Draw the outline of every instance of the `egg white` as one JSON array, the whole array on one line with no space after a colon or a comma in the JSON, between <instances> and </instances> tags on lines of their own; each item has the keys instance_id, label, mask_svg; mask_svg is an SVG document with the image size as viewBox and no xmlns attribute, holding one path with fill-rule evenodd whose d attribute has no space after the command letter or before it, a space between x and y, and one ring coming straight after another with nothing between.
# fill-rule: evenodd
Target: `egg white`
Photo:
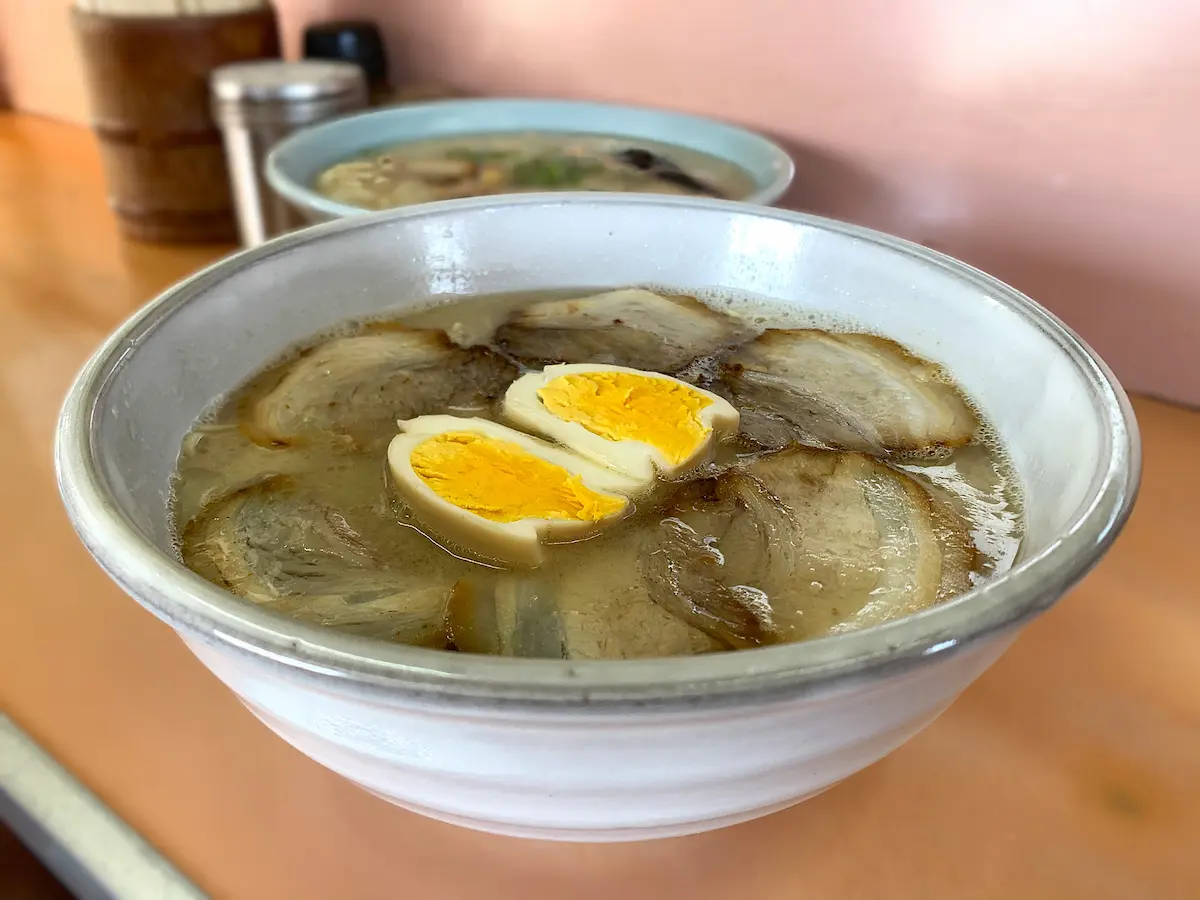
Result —
<instances>
[{"instance_id":1,"label":"egg white","mask_svg":"<svg viewBox=\"0 0 1200 900\"><path fill-rule=\"evenodd\" d=\"M620 366L592 364L559 364L524 375L511 384L504 396L502 416L517 426L542 435L563 445L606 468L628 475L644 485L654 482L657 477L674 478L711 459L716 443L732 439L739 431L740 419L738 411L724 398L668 375ZM592 432L579 423L562 420L548 410L537 394L541 388L558 377L572 373L614 372L638 375L682 385L707 398L711 403L699 412L700 421L709 431L690 456L678 463L671 463L660 450L645 442L632 439L612 440Z\"/></svg>"},{"instance_id":2,"label":"egg white","mask_svg":"<svg viewBox=\"0 0 1200 900\"><path fill-rule=\"evenodd\" d=\"M479 418L461 418L449 415L427 415L397 423L402 431L389 444L387 457L395 488L421 522L433 533L480 560L508 565L536 567L544 561L544 544L581 539L592 535L625 516L632 508L631 497L640 491L643 483L619 472L595 464L570 451L500 424ZM431 437L448 432L466 432L516 444L526 451L579 477L585 486L594 491L624 501L622 509L596 522L573 520L531 518L510 522L497 522L457 506L440 496L416 473L411 464L411 454L416 447Z\"/></svg>"}]
</instances>

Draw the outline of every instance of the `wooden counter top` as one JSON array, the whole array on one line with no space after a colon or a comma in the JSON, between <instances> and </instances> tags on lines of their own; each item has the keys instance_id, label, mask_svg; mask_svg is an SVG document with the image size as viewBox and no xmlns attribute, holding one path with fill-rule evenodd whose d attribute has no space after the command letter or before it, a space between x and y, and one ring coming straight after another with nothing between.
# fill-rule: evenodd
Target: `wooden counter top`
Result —
<instances>
[{"instance_id":1,"label":"wooden counter top","mask_svg":"<svg viewBox=\"0 0 1200 900\"><path fill-rule=\"evenodd\" d=\"M0 114L0 563L4 581L0 635L0 706L202 888L220 898L488 898L494 900L713 898L880 900L984 898L1131 900L1200 898L1200 414L1142 398L1136 404L1146 447L1142 498L1122 539L1086 583L1024 633L1013 648L932 727L879 764L806 804L756 822L701 836L631 845L555 845L474 834L393 808L311 762L266 730L195 660L169 630L112 585L78 543L60 507L50 449L60 401L77 369L99 340L153 293L216 256L222 248L151 247L122 243L107 210L96 148L82 129Z\"/></svg>"}]
</instances>

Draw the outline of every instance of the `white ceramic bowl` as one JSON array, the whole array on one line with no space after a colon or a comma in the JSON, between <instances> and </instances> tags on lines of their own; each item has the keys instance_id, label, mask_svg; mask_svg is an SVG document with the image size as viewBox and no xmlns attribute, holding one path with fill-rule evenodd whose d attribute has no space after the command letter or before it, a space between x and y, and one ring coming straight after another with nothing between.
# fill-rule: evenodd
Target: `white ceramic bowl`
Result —
<instances>
[{"instance_id":1,"label":"white ceramic bowl","mask_svg":"<svg viewBox=\"0 0 1200 900\"><path fill-rule=\"evenodd\" d=\"M347 116L301 130L280 142L269 154L263 170L270 186L312 223L365 214L367 210L338 202L320 194L312 187L318 174L334 164L383 147L425 139L527 132L595 134L658 142L701 152L733 164L748 174L754 189L742 202L772 204L784 194L794 175L794 163L782 148L760 135L721 121L667 111L582 101L490 98L450 100L404 105Z\"/></svg>"},{"instance_id":2,"label":"white ceramic bowl","mask_svg":"<svg viewBox=\"0 0 1200 900\"><path fill-rule=\"evenodd\" d=\"M55 449L62 493L75 527L98 562L133 597L179 632L192 651L270 727L302 752L390 801L451 822L516 835L585 840L638 839L705 830L761 815L811 796L875 761L925 727L1007 647L1021 625L1051 605L1095 564L1119 531L1133 503L1140 464L1135 422L1125 396L1103 364L1055 318L1010 287L940 254L873 232L796 213L715 201L623 195L562 194L447 202L351 219L292 234L220 262L166 292L130 319L88 362L66 400ZM850 318L947 365L999 429L1025 484L1029 534L1015 569L947 604L885 626L821 640L734 653L644 661L581 663L472 656L371 642L292 621L247 604L185 569L173 553L167 514L168 482L182 436L208 404L295 342L348 317L404 310L431 296L638 283L747 292Z\"/></svg>"}]
</instances>

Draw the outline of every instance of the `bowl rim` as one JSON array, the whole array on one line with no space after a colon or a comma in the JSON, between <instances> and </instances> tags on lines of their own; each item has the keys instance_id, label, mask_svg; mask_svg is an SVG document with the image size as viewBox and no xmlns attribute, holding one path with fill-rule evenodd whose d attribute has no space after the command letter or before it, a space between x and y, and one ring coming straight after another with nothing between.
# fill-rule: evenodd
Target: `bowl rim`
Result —
<instances>
[{"instance_id":1,"label":"bowl rim","mask_svg":"<svg viewBox=\"0 0 1200 900\"><path fill-rule=\"evenodd\" d=\"M755 147L770 163L771 179L739 202L770 206L786 192L795 175L795 164L790 154L769 138L752 130L718 119L651 107L564 99L519 97L489 97L434 100L369 110L340 117L300 130L284 138L270 150L264 164L264 176L270 187L289 203L331 217L342 218L370 214L374 211L330 200L288 174L286 160L310 143L368 120L403 121L441 114L469 114L474 110L507 107L519 113L591 112L597 114L627 114L655 117L663 126L664 131L679 129L700 129L711 134L722 133ZM464 129L460 135L508 133L497 130ZM580 134L612 134L607 129L579 130ZM659 143L687 147L685 143L659 138ZM731 158L726 161L740 168L745 168Z\"/></svg>"},{"instance_id":2,"label":"bowl rim","mask_svg":"<svg viewBox=\"0 0 1200 900\"><path fill-rule=\"evenodd\" d=\"M55 465L60 491L73 527L102 568L131 596L186 637L237 654L250 654L320 688L340 684L385 700L505 708L682 708L806 694L857 680L877 678L945 658L986 639L1003 635L1048 608L1094 567L1126 522L1137 494L1142 463L1137 425L1129 400L1109 369L1072 330L1034 301L1004 283L944 254L870 229L792 211L703 198L565 192L443 201L338 220L283 236L218 261L167 289L127 320L91 355L70 389L59 417L55 443ZM399 219L436 219L500 207L664 207L760 217L831 232L915 258L971 285L1023 317L1058 345L1086 378L1108 441L1085 497L1059 538L1009 571L945 603L883 625L830 637L732 653L642 660L590 661L520 659L460 654L374 641L303 623L256 607L200 577L150 540L119 507L100 470L92 438L97 408L109 381L132 351L172 314L232 274L304 244Z\"/></svg>"}]
</instances>

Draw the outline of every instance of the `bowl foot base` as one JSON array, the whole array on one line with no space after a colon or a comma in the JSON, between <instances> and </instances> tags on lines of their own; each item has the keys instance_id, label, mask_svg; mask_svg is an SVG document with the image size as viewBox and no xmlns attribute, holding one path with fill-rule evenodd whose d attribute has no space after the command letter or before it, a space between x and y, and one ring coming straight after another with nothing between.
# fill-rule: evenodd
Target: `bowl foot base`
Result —
<instances>
[{"instance_id":1,"label":"bowl foot base","mask_svg":"<svg viewBox=\"0 0 1200 900\"><path fill-rule=\"evenodd\" d=\"M761 807L706 819L684 822L675 822L641 827L588 829L544 827L467 817L399 800L376 790L360 785L364 790L394 805L429 818L464 828L516 838L585 843L605 843L634 842L684 836L716 830L760 818L783 810L812 798L835 786L838 781L802 796Z\"/></svg>"}]
</instances>

